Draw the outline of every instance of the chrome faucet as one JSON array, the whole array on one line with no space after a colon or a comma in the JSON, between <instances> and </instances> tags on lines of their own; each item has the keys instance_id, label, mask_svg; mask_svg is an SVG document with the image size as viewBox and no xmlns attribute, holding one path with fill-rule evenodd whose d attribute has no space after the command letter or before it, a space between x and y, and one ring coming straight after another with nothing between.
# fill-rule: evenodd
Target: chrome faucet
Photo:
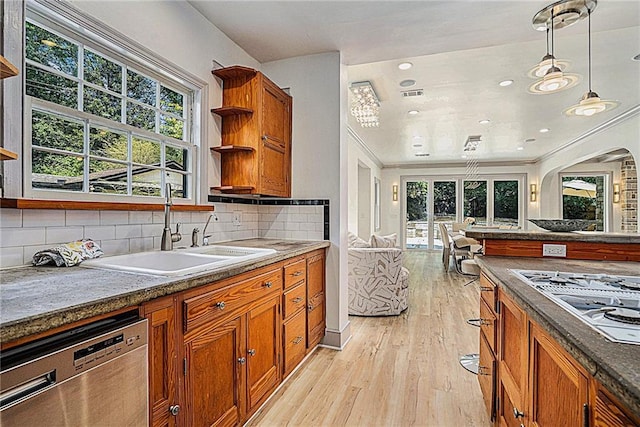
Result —
<instances>
[{"instance_id":1,"label":"chrome faucet","mask_svg":"<svg viewBox=\"0 0 640 427\"><path fill-rule=\"evenodd\" d=\"M208 226L210 222L211 218L215 218L216 221L217 219L217 217L215 213L211 213L213 214L210 214L206 222L205 226L203 230L203 241L202 245L205 246L207 246L209 242L209 237L211 237L211 235L207 235L206 232Z\"/></svg>"},{"instance_id":2,"label":"chrome faucet","mask_svg":"<svg viewBox=\"0 0 640 427\"><path fill-rule=\"evenodd\" d=\"M180 225L178 222L176 225L176 231L174 234L171 230L170 225L170 209L172 204L171 195L171 184L167 182L166 187L166 197L164 211L164 227L161 242L161 250L164 251L173 250L173 243L180 241L182 237L179 231Z\"/></svg>"}]
</instances>

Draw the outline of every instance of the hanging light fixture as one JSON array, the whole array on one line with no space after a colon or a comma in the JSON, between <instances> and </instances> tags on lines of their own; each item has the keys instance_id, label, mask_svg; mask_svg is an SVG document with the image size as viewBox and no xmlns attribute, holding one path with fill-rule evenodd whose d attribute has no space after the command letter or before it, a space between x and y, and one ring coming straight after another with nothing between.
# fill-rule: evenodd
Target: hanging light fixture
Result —
<instances>
[{"instance_id":1,"label":"hanging light fixture","mask_svg":"<svg viewBox=\"0 0 640 427\"><path fill-rule=\"evenodd\" d=\"M588 91L582 97L578 104L572 106L566 109L564 113L569 116L591 116L598 113L616 108L619 104L617 101L605 100L600 99L599 95L592 90L592 66L591 43L591 11L589 8L588 13L588 76L589 84Z\"/></svg>"},{"instance_id":2,"label":"hanging light fixture","mask_svg":"<svg viewBox=\"0 0 640 427\"><path fill-rule=\"evenodd\" d=\"M570 64L568 60L560 60L554 57L549 51L549 26L542 30L546 30L546 54L542 57L541 61L528 72L528 77L535 79L542 78L553 65L561 69L563 72L567 70Z\"/></svg>"},{"instance_id":3,"label":"hanging light fixture","mask_svg":"<svg viewBox=\"0 0 640 427\"><path fill-rule=\"evenodd\" d=\"M353 97L351 108L351 113L356 119L361 126L366 128L379 126L379 110L380 104L376 94L370 82L369 81L353 82L350 87Z\"/></svg>"}]
</instances>

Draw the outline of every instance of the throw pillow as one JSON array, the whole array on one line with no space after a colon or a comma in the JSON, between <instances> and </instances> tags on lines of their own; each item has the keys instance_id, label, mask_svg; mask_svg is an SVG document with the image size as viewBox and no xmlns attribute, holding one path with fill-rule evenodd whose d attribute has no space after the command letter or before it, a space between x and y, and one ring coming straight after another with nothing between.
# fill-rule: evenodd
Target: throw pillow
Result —
<instances>
[{"instance_id":1,"label":"throw pillow","mask_svg":"<svg viewBox=\"0 0 640 427\"><path fill-rule=\"evenodd\" d=\"M353 248L367 248L371 247L369 243L363 239L351 232L348 232L348 247Z\"/></svg>"},{"instance_id":2,"label":"throw pillow","mask_svg":"<svg viewBox=\"0 0 640 427\"><path fill-rule=\"evenodd\" d=\"M396 246L397 235L398 234L394 233L386 236L382 236L372 235L371 238L371 247L376 248L392 248Z\"/></svg>"}]
</instances>

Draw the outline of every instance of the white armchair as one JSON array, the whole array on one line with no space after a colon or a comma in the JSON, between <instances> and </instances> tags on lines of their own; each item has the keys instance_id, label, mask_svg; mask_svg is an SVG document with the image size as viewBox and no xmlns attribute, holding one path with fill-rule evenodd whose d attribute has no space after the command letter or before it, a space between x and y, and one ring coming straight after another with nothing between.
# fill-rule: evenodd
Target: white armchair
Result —
<instances>
[{"instance_id":1,"label":"white armchair","mask_svg":"<svg viewBox=\"0 0 640 427\"><path fill-rule=\"evenodd\" d=\"M403 254L402 250L398 248L348 248L348 277L349 299L348 305L349 313L353 315L368 316L398 315L407 308L408 284L408 270L402 266Z\"/></svg>"}]
</instances>

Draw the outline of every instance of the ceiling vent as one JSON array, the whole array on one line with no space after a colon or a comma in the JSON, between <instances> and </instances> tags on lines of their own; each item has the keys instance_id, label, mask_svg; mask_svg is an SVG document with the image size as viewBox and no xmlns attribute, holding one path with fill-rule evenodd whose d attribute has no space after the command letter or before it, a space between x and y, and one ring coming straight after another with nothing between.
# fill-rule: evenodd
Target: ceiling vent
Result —
<instances>
[{"instance_id":1,"label":"ceiling vent","mask_svg":"<svg viewBox=\"0 0 640 427\"><path fill-rule=\"evenodd\" d=\"M408 97L414 97L423 96L424 94L424 90L422 89L415 89L411 90L401 91L402 96L403 98Z\"/></svg>"},{"instance_id":2,"label":"ceiling vent","mask_svg":"<svg viewBox=\"0 0 640 427\"><path fill-rule=\"evenodd\" d=\"M467 138L467 139L464 145L464 150L462 150L466 152L469 151L475 151L479 145L481 141L481 135L472 135Z\"/></svg>"},{"instance_id":3,"label":"ceiling vent","mask_svg":"<svg viewBox=\"0 0 640 427\"><path fill-rule=\"evenodd\" d=\"M427 153L416 153L415 156L418 157L427 157L431 154Z\"/></svg>"}]
</instances>

